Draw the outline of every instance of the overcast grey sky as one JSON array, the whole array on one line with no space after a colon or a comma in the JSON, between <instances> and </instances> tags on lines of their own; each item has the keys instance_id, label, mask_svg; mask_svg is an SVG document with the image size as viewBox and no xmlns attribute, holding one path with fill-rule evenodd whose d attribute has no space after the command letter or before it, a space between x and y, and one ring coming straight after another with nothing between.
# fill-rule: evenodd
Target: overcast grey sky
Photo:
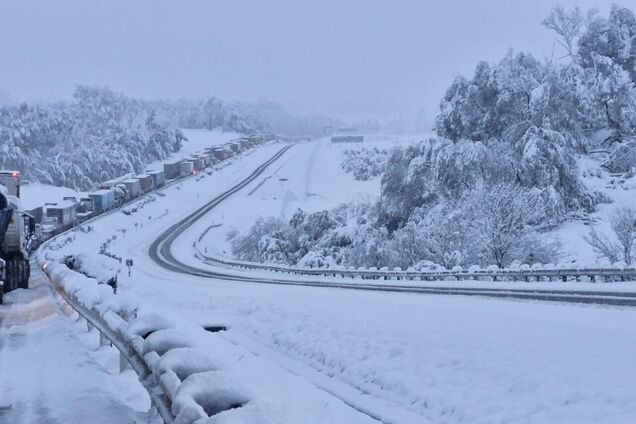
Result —
<instances>
[{"instance_id":1,"label":"overcast grey sky","mask_svg":"<svg viewBox=\"0 0 636 424\"><path fill-rule=\"evenodd\" d=\"M611 2L600 0L442 0L436 1L322 0L318 1L282 0L191 0L187 1L129 0L90 1L82 0L0 0L0 89L20 100L69 97L76 83L108 85L118 91L145 98L214 95L227 100L253 100L263 97L283 103L291 112L329 114L344 117L355 115L381 115L410 117L421 107L433 114L445 89L455 74L470 74L478 60L499 60L509 48L531 52L540 57L550 56L554 46L553 36L539 24L553 5L595 7L605 15ZM634 8L636 0L622 0L618 4Z\"/></svg>"}]
</instances>

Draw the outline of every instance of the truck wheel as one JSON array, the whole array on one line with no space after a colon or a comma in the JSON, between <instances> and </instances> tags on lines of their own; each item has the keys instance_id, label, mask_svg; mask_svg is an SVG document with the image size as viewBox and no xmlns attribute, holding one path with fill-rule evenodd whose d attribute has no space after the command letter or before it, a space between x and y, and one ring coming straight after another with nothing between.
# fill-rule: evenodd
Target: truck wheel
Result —
<instances>
[{"instance_id":1,"label":"truck wheel","mask_svg":"<svg viewBox=\"0 0 636 424\"><path fill-rule=\"evenodd\" d=\"M8 293L16 288L17 288L18 279L17 268L17 261L13 260L8 260L6 263L6 267L5 271L6 275L6 279L4 288L4 292Z\"/></svg>"},{"instance_id":2,"label":"truck wheel","mask_svg":"<svg viewBox=\"0 0 636 424\"><path fill-rule=\"evenodd\" d=\"M22 288L27 289L30 276L30 266L27 261L19 259L14 259L7 262L6 267L6 283L9 287L4 291L8 292L17 288Z\"/></svg>"},{"instance_id":3,"label":"truck wheel","mask_svg":"<svg viewBox=\"0 0 636 424\"><path fill-rule=\"evenodd\" d=\"M21 260L20 262L19 260L19 268L20 272L19 275L20 277L18 286L19 288L28 289L28 285L30 276L30 265L28 261Z\"/></svg>"}]
</instances>

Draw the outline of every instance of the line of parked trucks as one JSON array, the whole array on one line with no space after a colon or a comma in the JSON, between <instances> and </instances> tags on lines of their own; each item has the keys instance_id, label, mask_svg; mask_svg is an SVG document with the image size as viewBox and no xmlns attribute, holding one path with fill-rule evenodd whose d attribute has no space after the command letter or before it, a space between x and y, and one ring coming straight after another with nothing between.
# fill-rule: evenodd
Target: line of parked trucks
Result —
<instances>
[{"instance_id":1,"label":"line of parked trucks","mask_svg":"<svg viewBox=\"0 0 636 424\"><path fill-rule=\"evenodd\" d=\"M206 148L202 151L183 159L164 163L162 170L148 170L144 173L136 176L129 175L103 182L97 191L92 192L81 198L65 197L61 202L49 203L27 211L19 211L25 216L24 223L15 221L17 226L26 225L23 238L18 243L23 252L35 249L42 242L85 221L108 211L155 189L163 187L167 182L200 172L211 165L221 162L243 151L261 144L276 137L251 135L234 140L222 145ZM27 287L29 275L28 268L28 258L22 258L20 264L21 269L27 267L24 272L5 273L5 261L10 260L15 256L11 250L18 248L7 246L5 235L12 233L3 228L2 214L0 214L0 279L4 284L4 293L19 287ZM20 186L20 173L16 171L0 171L0 184L6 187L7 197L16 200L8 203L15 209L19 208ZM6 227L15 223L7 218ZM0 287L0 303L3 291Z\"/></svg>"}]
</instances>

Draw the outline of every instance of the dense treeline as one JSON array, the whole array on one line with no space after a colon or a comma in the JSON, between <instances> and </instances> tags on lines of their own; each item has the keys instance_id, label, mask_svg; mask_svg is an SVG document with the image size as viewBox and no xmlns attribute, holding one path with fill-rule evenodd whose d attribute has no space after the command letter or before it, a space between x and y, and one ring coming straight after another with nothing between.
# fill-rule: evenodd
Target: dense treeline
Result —
<instances>
[{"instance_id":1,"label":"dense treeline","mask_svg":"<svg viewBox=\"0 0 636 424\"><path fill-rule=\"evenodd\" d=\"M562 222L569 214L592 211L603 196L586 190L579 178L574 154L586 153L594 141L622 146L632 142L636 131L636 19L629 9L613 6L607 19L590 12L585 18L579 9L568 11L556 7L542 24L555 32L566 51L566 61L541 61L526 53L508 54L497 64L479 63L472 78L458 77L451 84L441 102L436 124L437 137L414 146L393 150L383 168L379 200L373 205L345 205L338 209L308 215L300 210L289 222L273 219L258 221L247 235L234 240L234 253L241 259L278 262L304 266L323 266L334 265L392 267L466 266L470 264L507 266L513 262L552 262L559 248L543 231ZM609 165L620 171L634 162L624 159ZM361 161L354 154L349 160Z\"/></svg>"},{"instance_id":2,"label":"dense treeline","mask_svg":"<svg viewBox=\"0 0 636 424\"><path fill-rule=\"evenodd\" d=\"M72 101L43 105L31 105L7 106L0 109L0 168L20 170L27 179L44 183L86 190L94 187L96 183L131 172L140 173L146 163L163 158L180 149L183 138L182 131L158 122L155 115L143 102L113 92L106 88L79 86L74 93Z\"/></svg>"},{"instance_id":3,"label":"dense treeline","mask_svg":"<svg viewBox=\"0 0 636 424\"><path fill-rule=\"evenodd\" d=\"M148 162L163 159L181 148L184 137L179 128L215 128L242 133L264 132L289 135L300 134L318 134L334 122L327 119L291 117L277 104L264 101L252 104L234 103L225 104L214 98L203 100L171 100L149 101L130 98L104 87L78 86L71 101L46 104L4 106L0 108L0 168L20 170L28 180L85 190L92 189L99 182L129 173L141 173Z\"/></svg>"},{"instance_id":4,"label":"dense treeline","mask_svg":"<svg viewBox=\"0 0 636 424\"><path fill-rule=\"evenodd\" d=\"M338 121L328 118L313 116L295 116L288 114L281 105L264 99L254 103L225 103L214 97L205 99L193 99L161 100L149 102L149 104L165 122L184 128L212 129L221 128L226 131L232 131L242 133L268 133L292 136L303 135L321 135L326 128L341 125Z\"/></svg>"}]
</instances>

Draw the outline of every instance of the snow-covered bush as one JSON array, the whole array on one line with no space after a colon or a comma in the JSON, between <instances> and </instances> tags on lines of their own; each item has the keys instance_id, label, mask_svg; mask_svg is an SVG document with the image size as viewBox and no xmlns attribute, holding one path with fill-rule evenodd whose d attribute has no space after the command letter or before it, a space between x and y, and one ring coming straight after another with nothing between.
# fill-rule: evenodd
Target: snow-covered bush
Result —
<instances>
[{"instance_id":1,"label":"snow-covered bush","mask_svg":"<svg viewBox=\"0 0 636 424\"><path fill-rule=\"evenodd\" d=\"M626 264L630 265L634 256L636 247L636 209L628 207L624 207L616 210L610 217L610 224L611 234L607 234L599 231L596 226L591 227L585 238L587 242L593 249L599 258L607 259L610 263L617 263L621 257Z\"/></svg>"},{"instance_id":2,"label":"snow-covered bush","mask_svg":"<svg viewBox=\"0 0 636 424\"><path fill-rule=\"evenodd\" d=\"M116 260L104 255L99 255L83 253L79 253L66 258L66 265L70 268L87 276L96 279L99 284L107 284L116 289L117 284L117 276L120 272L121 264Z\"/></svg>"},{"instance_id":3,"label":"snow-covered bush","mask_svg":"<svg viewBox=\"0 0 636 424\"><path fill-rule=\"evenodd\" d=\"M354 178L357 180L365 181L376 177L380 175L384 172L388 154L388 150L381 150L377 148L369 149L364 148L356 150L344 150L344 158L342 162L342 166L345 171L353 174Z\"/></svg>"}]
</instances>

